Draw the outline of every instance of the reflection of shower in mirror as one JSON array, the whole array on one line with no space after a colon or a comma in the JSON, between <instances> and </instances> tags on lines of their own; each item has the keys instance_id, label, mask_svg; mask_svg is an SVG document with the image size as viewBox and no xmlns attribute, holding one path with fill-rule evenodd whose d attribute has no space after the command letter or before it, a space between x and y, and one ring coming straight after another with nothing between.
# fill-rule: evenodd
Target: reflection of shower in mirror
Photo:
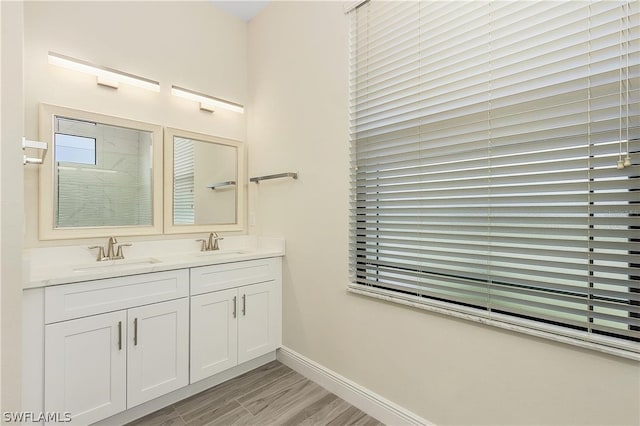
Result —
<instances>
[{"instance_id":1,"label":"reflection of shower in mirror","mask_svg":"<svg viewBox=\"0 0 640 426\"><path fill-rule=\"evenodd\" d=\"M40 106L40 137L50 148L41 167L39 191L40 202L39 213L39 239L53 239L108 236L113 234L124 235L162 234L162 128L157 125L45 104Z\"/></svg>"},{"instance_id":2,"label":"reflection of shower in mirror","mask_svg":"<svg viewBox=\"0 0 640 426\"><path fill-rule=\"evenodd\" d=\"M151 132L56 116L54 116L54 169L55 189L54 204L55 228L107 226L150 226L152 222L152 207L151 184L152 179L151 152L152 136Z\"/></svg>"}]
</instances>

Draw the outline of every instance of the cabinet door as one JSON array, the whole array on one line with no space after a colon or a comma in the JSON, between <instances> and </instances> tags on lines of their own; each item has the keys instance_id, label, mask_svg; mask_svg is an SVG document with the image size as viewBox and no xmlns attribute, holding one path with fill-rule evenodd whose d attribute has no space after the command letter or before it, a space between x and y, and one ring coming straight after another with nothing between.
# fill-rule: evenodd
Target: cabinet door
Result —
<instances>
[{"instance_id":1,"label":"cabinet door","mask_svg":"<svg viewBox=\"0 0 640 426\"><path fill-rule=\"evenodd\" d=\"M276 339L278 323L276 313L280 307L277 301L274 281L246 286L238 288L239 294L238 353L238 364L276 350Z\"/></svg>"},{"instance_id":2,"label":"cabinet door","mask_svg":"<svg viewBox=\"0 0 640 426\"><path fill-rule=\"evenodd\" d=\"M129 309L127 316L129 329L127 351L128 360L127 377L127 407L130 408L184 386L188 385L188 355L189 349L188 298L175 300Z\"/></svg>"},{"instance_id":3,"label":"cabinet door","mask_svg":"<svg viewBox=\"0 0 640 426\"><path fill-rule=\"evenodd\" d=\"M192 383L210 376L237 365L237 336L238 292L236 288L227 290L209 293L191 297L191 360L190 375Z\"/></svg>"},{"instance_id":4,"label":"cabinet door","mask_svg":"<svg viewBox=\"0 0 640 426\"><path fill-rule=\"evenodd\" d=\"M45 326L45 412L71 413L73 424L89 424L110 416L126 409L126 311L118 311L112 313L97 315L53 324Z\"/></svg>"}]
</instances>

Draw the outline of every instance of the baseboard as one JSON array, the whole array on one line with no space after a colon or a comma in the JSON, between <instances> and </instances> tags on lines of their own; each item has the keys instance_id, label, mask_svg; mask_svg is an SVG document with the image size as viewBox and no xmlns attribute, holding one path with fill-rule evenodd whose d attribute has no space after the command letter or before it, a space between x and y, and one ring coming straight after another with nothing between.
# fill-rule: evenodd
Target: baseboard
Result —
<instances>
[{"instance_id":1,"label":"baseboard","mask_svg":"<svg viewBox=\"0 0 640 426\"><path fill-rule=\"evenodd\" d=\"M362 386L355 383L325 367L286 347L281 347L276 354L278 360L282 363L323 387L386 425L420 425L433 426L433 424Z\"/></svg>"}]
</instances>

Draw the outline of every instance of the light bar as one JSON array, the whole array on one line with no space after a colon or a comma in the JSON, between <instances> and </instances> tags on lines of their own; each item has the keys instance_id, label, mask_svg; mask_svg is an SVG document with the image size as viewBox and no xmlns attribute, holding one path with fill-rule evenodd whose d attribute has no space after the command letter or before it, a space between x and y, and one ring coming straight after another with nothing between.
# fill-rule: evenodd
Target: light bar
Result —
<instances>
[{"instance_id":1,"label":"light bar","mask_svg":"<svg viewBox=\"0 0 640 426\"><path fill-rule=\"evenodd\" d=\"M52 52L48 52L48 60L50 64L77 71L96 76L98 84L118 89L119 83L130 85L156 92L160 92L160 86L159 82L134 75L106 67L97 66L85 61L80 60Z\"/></svg>"},{"instance_id":2,"label":"light bar","mask_svg":"<svg viewBox=\"0 0 640 426\"><path fill-rule=\"evenodd\" d=\"M200 103L200 109L211 112L213 112L216 107L225 109L240 113L244 113L244 109L243 105L238 104L228 101L203 94L176 86L172 86L171 91L172 95L195 101Z\"/></svg>"}]
</instances>

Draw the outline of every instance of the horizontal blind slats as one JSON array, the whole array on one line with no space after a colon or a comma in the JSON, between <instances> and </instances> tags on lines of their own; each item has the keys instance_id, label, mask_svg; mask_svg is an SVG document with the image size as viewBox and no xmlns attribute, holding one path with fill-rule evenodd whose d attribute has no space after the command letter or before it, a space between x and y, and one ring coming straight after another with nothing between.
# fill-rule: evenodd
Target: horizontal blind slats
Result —
<instances>
[{"instance_id":1,"label":"horizontal blind slats","mask_svg":"<svg viewBox=\"0 0 640 426\"><path fill-rule=\"evenodd\" d=\"M350 129L352 144L351 228L350 259L354 282L578 329L640 342L640 164L634 159L640 152L640 6L635 2L487 2L380 2L372 0L358 8L352 33ZM629 150L634 165L618 170L615 162Z\"/></svg>"}]
</instances>

